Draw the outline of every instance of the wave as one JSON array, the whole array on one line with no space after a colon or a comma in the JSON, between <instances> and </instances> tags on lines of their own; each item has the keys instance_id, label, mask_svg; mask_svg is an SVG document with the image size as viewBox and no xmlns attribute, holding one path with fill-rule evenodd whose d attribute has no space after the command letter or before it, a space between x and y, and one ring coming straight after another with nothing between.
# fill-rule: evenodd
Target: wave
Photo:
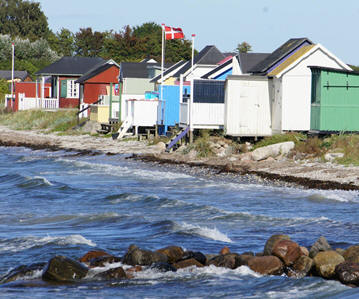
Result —
<instances>
[{"instance_id":1,"label":"wave","mask_svg":"<svg viewBox=\"0 0 359 299\"><path fill-rule=\"evenodd\" d=\"M232 240L225 234L221 232L216 228L209 228L204 226L202 227L198 225L189 224L185 223L183 223L179 225L175 225L174 230L181 233L200 236L205 238L228 243L232 243Z\"/></svg>"},{"instance_id":2,"label":"wave","mask_svg":"<svg viewBox=\"0 0 359 299\"><path fill-rule=\"evenodd\" d=\"M157 181L163 181L164 179L168 179L172 180L177 179L183 179L194 178L191 176L183 173L172 171L165 171L157 170L146 168L134 168L134 164L130 167L118 165L109 164L105 163L94 163L86 161L73 160L64 158L59 158L58 161L68 164L71 164L71 166L76 166L77 170L74 172L87 173L91 173L91 169L96 174L100 172L105 174L123 177L135 177L139 179L149 179Z\"/></svg>"},{"instance_id":3,"label":"wave","mask_svg":"<svg viewBox=\"0 0 359 299\"><path fill-rule=\"evenodd\" d=\"M32 236L10 239L0 240L0 252L18 252L22 251L36 247L42 247L50 244L54 244L59 246L74 245L87 245L93 247L97 244L93 242L80 235L70 235L68 236L62 236L54 237L50 236L42 237L36 237Z\"/></svg>"}]
</instances>

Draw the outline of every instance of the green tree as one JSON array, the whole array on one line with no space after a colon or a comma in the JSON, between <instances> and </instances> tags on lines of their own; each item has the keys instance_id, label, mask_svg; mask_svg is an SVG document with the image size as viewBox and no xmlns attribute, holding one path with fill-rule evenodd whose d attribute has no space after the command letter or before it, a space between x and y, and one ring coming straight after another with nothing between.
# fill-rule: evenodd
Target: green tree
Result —
<instances>
[{"instance_id":1,"label":"green tree","mask_svg":"<svg viewBox=\"0 0 359 299\"><path fill-rule=\"evenodd\" d=\"M72 56L74 55L75 45L75 39L74 35L69 29L63 28L55 34L50 34L48 41L50 45L50 47L60 55L63 56Z\"/></svg>"},{"instance_id":2,"label":"green tree","mask_svg":"<svg viewBox=\"0 0 359 299\"><path fill-rule=\"evenodd\" d=\"M248 43L244 41L244 42L238 44L237 49L235 49L239 52L237 53L247 53L252 51L252 46Z\"/></svg>"},{"instance_id":3,"label":"green tree","mask_svg":"<svg viewBox=\"0 0 359 299\"><path fill-rule=\"evenodd\" d=\"M8 34L13 37L17 36L30 39L32 41L42 38L47 38L51 32L48 27L47 19L40 6L40 3L26 0L0 0L0 34Z\"/></svg>"},{"instance_id":4,"label":"green tree","mask_svg":"<svg viewBox=\"0 0 359 299\"><path fill-rule=\"evenodd\" d=\"M76 54L80 56L86 56L91 57L98 56L103 50L103 45L106 35L105 33L96 31L94 32L93 33L92 28L88 27L89 28L81 28L80 31L75 34L75 42L74 49Z\"/></svg>"}]
</instances>

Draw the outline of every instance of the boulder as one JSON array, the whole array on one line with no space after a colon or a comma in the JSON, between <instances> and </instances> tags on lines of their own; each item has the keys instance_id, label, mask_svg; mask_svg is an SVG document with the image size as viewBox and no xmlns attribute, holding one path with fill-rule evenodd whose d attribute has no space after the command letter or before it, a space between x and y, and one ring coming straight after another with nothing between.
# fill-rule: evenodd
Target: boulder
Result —
<instances>
[{"instance_id":1,"label":"boulder","mask_svg":"<svg viewBox=\"0 0 359 299\"><path fill-rule=\"evenodd\" d=\"M343 257L335 251L331 250L327 251L324 251L318 252L315 256L313 260L315 267L316 273L322 277L327 278L333 278L335 275L335 267L339 264L345 261Z\"/></svg>"},{"instance_id":2,"label":"boulder","mask_svg":"<svg viewBox=\"0 0 359 299\"><path fill-rule=\"evenodd\" d=\"M272 256L263 256L261 257L252 257L252 258L248 260L248 267L252 270L258 273L265 275L281 275L283 272L283 264L278 257Z\"/></svg>"},{"instance_id":3,"label":"boulder","mask_svg":"<svg viewBox=\"0 0 359 299\"><path fill-rule=\"evenodd\" d=\"M243 265L248 266L248 264L249 260L253 258L254 256L255 255L247 254L242 254L238 256L238 267Z\"/></svg>"},{"instance_id":4,"label":"boulder","mask_svg":"<svg viewBox=\"0 0 359 299\"><path fill-rule=\"evenodd\" d=\"M182 259L184 252L182 248L177 246L170 246L163 248L156 251L167 256L168 259L168 263L174 263Z\"/></svg>"},{"instance_id":5,"label":"boulder","mask_svg":"<svg viewBox=\"0 0 359 299\"><path fill-rule=\"evenodd\" d=\"M345 261L355 263L359 263L359 245L353 245L355 246L351 246L348 248L343 252L343 256L345 259Z\"/></svg>"},{"instance_id":6,"label":"boulder","mask_svg":"<svg viewBox=\"0 0 359 299\"><path fill-rule=\"evenodd\" d=\"M90 260L94 259L95 258L106 256L111 256L111 255L104 251L89 251L83 256L79 259L79 261L84 263L89 264Z\"/></svg>"},{"instance_id":7,"label":"boulder","mask_svg":"<svg viewBox=\"0 0 359 299\"><path fill-rule=\"evenodd\" d=\"M330 245L328 243L325 237L323 236L321 236L312 246L309 251L309 257L314 258L317 253L323 251L328 251L332 249Z\"/></svg>"},{"instance_id":8,"label":"boulder","mask_svg":"<svg viewBox=\"0 0 359 299\"><path fill-rule=\"evenodd\" d=\"M207 265L214 265L217 267L223 267L233 269L239 267L239 255L234 253L228 253L230 254L223 255L219 255L215 257L208 261Z\"/></svg>"},{"instance_id":9,"label":"boulder","mask_svg":"<svg viewBox=\"0 0 359 299\"><path fill-rule=\"evenodd\" d=\"M157 148L162 151L165 151L166 149L166 144L163 142L161 141L156 144L156 148Z\"/></svg>"},{"instance_id":10,"label":"boulder","mask_svg":"<svg viewBox=\"0 0 359 299\"><path fill-rule=\"evenodd\" d=\"M279 240L279 241L275 243L273 248L272 251L272 255L276 256L282 260L286 266L290 266L291 265L302 255L300 247L296 242L289 240Z\"/></svg>"},{"instance_id":11,"label":"boulder","mask_svg":"<svg viewBox=\"0 0 359 299\"><path fill-rule=\"evenodd\" d=\"M180 269L189 267L193 266L200 267L205 267L195 259L193 258L189 259L188 259L180 261L172 265L177 269Z\"/></svg>"},{"instance_id":12,"label":"boulder","mask_svg":"<svg viewBox=\"0 0 359 299\"><path fill-rule=\"evenodd\" d=\"M327 161L332 162L337 159L342 158L344 157L344 153L327 153L324 155L324 159Z\"/></svg>"},{"instance_id":13,"label":"boulder","mask_svg":"<svg viewBox=\"0 0 359 299\"><path fill-rule=\"evenodd\" d=\"M182 260L190 259L193 258L197 260L197 261L203 265L205 265L207 261L207 260L206 256L203 253L199 252L187 251L183 253Z\"/></svg>"},{"instance_id":14,"label":"boulder","mask_svg":"<svg viewBox=\"0 0 359 299\"><path fill-rule=\"evenodd\" d=\"M99 256L101 257L97 257L90 260L89 266L90 268L99 267L103 267L107 264L116 263L121 262L121 258L120 257L110 256Z\"/></svg>"},{"instance_id":15,"label":"boulder","mask_svg":"<svg viewBox=\"0 0 359 299\"><path fill-rule=\"evenodd\" d=\"M252 153L252 159L256 161L258 161L266 159L269 157L273 157L274 158L280 155L287 155L295 146L294 142L290 141L286 142L284 142L262 147L255 149Z\"/></svg>"},{"instance_id":16,"label":"boulder","mask_svg":"<svg viewBox=\"0 0 359 299\"><path fill-rule=\"evenodd\" d=\"M284 239L285 240L290 240L290 237L287 235L283 235L280 234L276 235L272 235L267 241L264 248L263 254L264 256L268 256L272 254L272 250L274 246L276 243L277 242Z\"/></svg>"},{"instance_id":17,"label":"boulder","mask_svg":"<svg viewBox=\"0 0 359 299\"><path fill-rule=\"evenodd\" d=\"M359 263L347 262L343 262L345 263L338 264L335 269L336 274L339 280L340 281L344 284L352 284L358 286L359 286Z\"/></svg>"},{"instance_id":18,"label":"boulder","mask_svg":"<svg viewBox=\"0 0 359 299\"><path fill-rule=\"evenodd\" d=\"M64 256L56 256L50 259L42 273L42 279L45 281L71 282L85 277L88 271L88 268L84 266L84 265L77 261Z\"/></svg>"},{"instance_id":19,"label":"boulder","mask_svg":"<svg viewBox=\"0 0 359 299\"><path fill-rule=\"evenodd\" d=\"M230 252L229 248L226 246L221 249L219 254L222 255L229 254Z\"/></svg>"},{"instance_id":20,"label":"boulder","mask_svg":"<svg viewBox=\"0 0 359 299\"><path fill-rule=\"evenodd\" d=\"M292 267L293 271L292 273L287 276L289 276L299 278L306 277L311 270L313 265L313 260L307 256L303 255L296 260Z\"/></svg>"},{"instance_id":21,"label":"boulder","mask_svg":"<svg viewBox=\"0 0 359 299\"><path fill-rule=\"evenodd\" d=\"M137 247L138 246L131 245L122 260L124 264L133 265L131 266L140 265L144 265L148 266L154 263L159 262L168 262L168 260L167 256L159 252L153 252L148 250L144 250Z\"/></svg>"},{"instance_id":22,"label":"boulder","mask_svg":"<svg viewBox=\"0 0 359 299\"><path fill-rule=\"evenodd\" d=\"M307 248L303 246L300 246L300 249L302 254L301 255L309 256L309 252Z\"/></svg>"},{"instance_id":23,"label":"boulder","mask_svg":"<svg viewBox=\"0 0 359 299\"><path fill-rule=\"evenodd\" d=\"M27 265L22 265L15 268L2 277L0 279L0 283L6 283L21 279L26 276L31 276L36 271L43 270L44 266L45 268L46 263L33 263L35 264Z\"/></svg>"},{"instance_id":24,"label":"boulder","mask_svg":"<svg viewBox=\"0 0 359 299\"><path fill-rule=\"evenodd\" d=\"M113 268L108 270L104 272L99 273L94 276L94 278L97 278L105 280L115 280L126 279L127 277L127 276L123 268L121 267L117 267L119 268Z\"/></svg>"},{"instance_id":25,"label":"boulder","mask_svg":"<svg viewBox=\"0 0 359 299\"><path fill-rule=\"evenodd\" d=\"M168 263L163 262L159 262L151 265L151 269L154 269L159 271L160 272L168 272L170 271L175 272L178 270L174 266Z\"/></svg>"}]
</instances>

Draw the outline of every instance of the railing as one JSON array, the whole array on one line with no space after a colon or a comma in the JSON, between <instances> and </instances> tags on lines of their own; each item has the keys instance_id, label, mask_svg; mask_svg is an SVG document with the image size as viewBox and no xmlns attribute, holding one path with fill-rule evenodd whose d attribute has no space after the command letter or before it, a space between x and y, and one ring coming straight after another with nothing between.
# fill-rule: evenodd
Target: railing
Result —
<instances>
[{"instance_id":1,"label":"railing","mask_svg":"<svg viewBox=\"0 0 359 299\"><path fill-rule=\"evenodd\" d=\"M193 118L192 123L194 127L203 128L216 128L220 127L224 125L224 103L192 103L192 116ZM180 103L180 124L189 124L188 115L188 103Z\"/></svg>"},{"instance_id":2,"label":"railing","mask_svg":"<svg viewBox=\"0 0 359 299\"><path fill-rule=\"evenodd\" d=\"M55 110L59 109L59 100L56 98L46 98L40 99L42 98L31 98L25 97L23 94L19 94L19 97L18 110L40 109L51 110Z\"/></svg>"}]
</instances>

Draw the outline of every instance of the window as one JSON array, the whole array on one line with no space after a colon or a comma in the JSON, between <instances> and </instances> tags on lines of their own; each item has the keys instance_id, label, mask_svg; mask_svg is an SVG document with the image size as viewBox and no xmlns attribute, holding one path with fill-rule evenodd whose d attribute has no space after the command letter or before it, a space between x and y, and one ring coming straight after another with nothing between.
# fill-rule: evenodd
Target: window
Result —
<instances>
[{"instance_id":1,"label":"window","mask_svg":"<svg viewBox=\"0 0 359 299\"><path fill-rule=\"evenodd\" d=\"M76 81L74 80L67 80L67 98L79 98L79 84L74 82Z\"/></svg>"}]
</instances>

